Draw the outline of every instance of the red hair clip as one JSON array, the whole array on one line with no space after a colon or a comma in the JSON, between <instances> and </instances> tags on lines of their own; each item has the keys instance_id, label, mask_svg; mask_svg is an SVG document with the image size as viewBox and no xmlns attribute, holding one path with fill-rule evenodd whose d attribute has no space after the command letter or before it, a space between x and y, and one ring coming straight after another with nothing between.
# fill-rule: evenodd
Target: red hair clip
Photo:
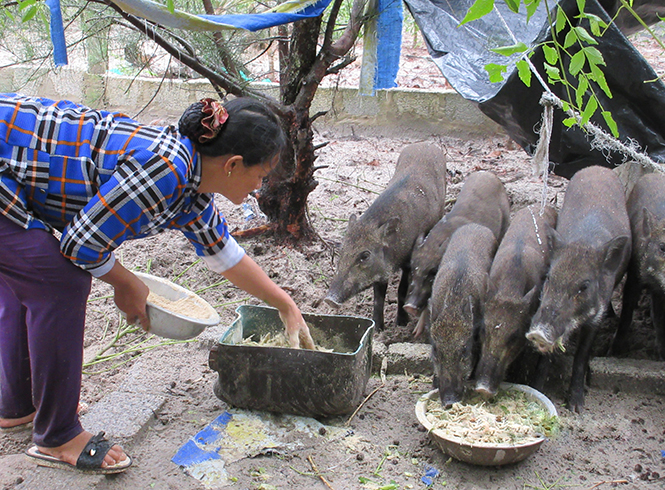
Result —
<instances>
[{"instance_id":1,"label":"red hair clip","mask_svg":"<svg viewBox=\"0 0 665 490\"><path fill-rule=\"evenodd\" d=\"M215 138L228 118L228 113L221 103L211 98L205 98L199 101L203 103L202 112L207 115L201 119L201 124L206 130L205 134L200 135L198 139L201 144Z\"/></svg>"}]
</instances>

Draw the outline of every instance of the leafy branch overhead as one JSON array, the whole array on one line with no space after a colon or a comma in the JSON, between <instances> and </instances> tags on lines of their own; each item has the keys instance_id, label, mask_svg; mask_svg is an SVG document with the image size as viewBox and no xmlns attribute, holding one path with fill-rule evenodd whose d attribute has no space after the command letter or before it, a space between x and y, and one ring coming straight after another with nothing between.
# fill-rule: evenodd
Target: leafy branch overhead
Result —
<instances>
[{"instance_id":1,"label":"leafy branch overhead","mask_svg":"<svg viewBox=\"0 0 665 490\"><path fill-rule=\"evenodd\" d=\"M565 126L570 127L577 124L583 128L598 111L615 138L619 136L617 124L609 111L604 108L598 93L600 89L609 100L613 96L603 71L606 66L606 62L600 50L596 48L598 41L608 29L609 24L597 15L585 12L586 0L576 0L578 13L572 20L559 5L553 11L545 0L535 0L524 2L527 23L539 8L545 8L547 12L547 21L552 34L551 39L530 47L523 42L518 42L513 33L509 33L515 42L511 45L498 46L491 48L492 52L507 57L521 56L515 63L515 68L520 79L527 87L531 86L533 75L538 78L545 91L551 92L549 85L562 84L565 96L562 102L564 111L580 114L580 118L568 117L562 121ZM491 13L495 8L495 0L476 0L469 9L459 26L479 19ZM509 68L509 64L489 63L484 66L492 83L502 82ZM620 0L620 6L614 17L624 8L657 40L663 50L665 47L662 42L632 8L632 1ZM547 84L542 80L531 60L533 56L540 48L544 57L542 71L547 79ZM506 6L515 14L519 13L521 5L520 0L505 0Z\"/></svg>"}]
</instances>

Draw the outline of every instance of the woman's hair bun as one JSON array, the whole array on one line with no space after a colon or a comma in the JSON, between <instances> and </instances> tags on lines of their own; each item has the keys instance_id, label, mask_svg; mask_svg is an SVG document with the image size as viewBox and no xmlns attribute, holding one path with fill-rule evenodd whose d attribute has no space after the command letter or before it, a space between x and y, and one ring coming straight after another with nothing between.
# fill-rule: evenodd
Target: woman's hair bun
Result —
<instances>
[{"instance_id":1,"label":"woman's hair bun","mask_svg":"<svg viewBox=\"0 0 665 490\"><path fill-rule=\"evenodd\" d=\"M198 142L201 135L205 132L205 128L202 126L201 121L206 115L202 110L203 106L203 102L196 102L188 107L182 115L179 121L179 132L194 142Z\"/></svg>"}]
</instances>

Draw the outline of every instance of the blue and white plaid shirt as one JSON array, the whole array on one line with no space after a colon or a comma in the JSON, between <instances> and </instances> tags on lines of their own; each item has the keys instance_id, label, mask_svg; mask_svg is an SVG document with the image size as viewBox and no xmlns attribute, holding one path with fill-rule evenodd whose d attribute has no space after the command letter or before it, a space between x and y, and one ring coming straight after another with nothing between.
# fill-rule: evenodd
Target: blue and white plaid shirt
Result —
<instances>
[{"instance_id":1,"label":"blue and white plaid shirt","mask_svg":"<svg viewBox=\"0 0 665 490\"><path fill-rule=\"evenodd\" d=\"M245 253L229 234L226 222L214 203L212 194L197 193L201 178L200 157L189 140L171 127L143 126L123 114L95 110L70 102L28 97L15 94L0 94L0 213L27 229L60 230L62 254L96 277L106 274L114 264L113 250L126 240L150 236L167 229L180 229L210 268L220 273L238 263Z\"/></svg>"}]
</instances>

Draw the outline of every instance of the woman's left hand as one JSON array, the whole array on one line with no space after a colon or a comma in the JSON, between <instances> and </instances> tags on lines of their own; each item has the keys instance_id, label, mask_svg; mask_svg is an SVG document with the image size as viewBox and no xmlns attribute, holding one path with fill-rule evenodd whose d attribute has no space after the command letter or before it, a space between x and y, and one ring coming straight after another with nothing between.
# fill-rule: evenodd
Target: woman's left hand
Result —
<instances>
[{"instance_id":1,"label":"woman's left hand","mask_svg":"<svg viewBox=\"0 0 665 490\"><path fill-rule=\"evenodd\" d=\"M236 265L222 273L228 280L241 289L262 300L279 311L279 315L286 327L286 333L291 347L296 348L316 349L307 325L298 307L290 296L273 282L257 264L245 254Z\"/></svg>"},{"instance_id":2,"label":"woman's left hand","mask_svg":"<svg viewBox=\"0 0 665 490\"><path fill-rule=\"evenodd\" d=\"M281 311L279 314L281 319L284 323L286 328L286 334L289 340L289 343L292 348L303 348L313 350L315 350L315 345L310 333L309 329L300 312L299 311L295 314L287 314L283 315Z\"/></svg>"}]
</instances>

